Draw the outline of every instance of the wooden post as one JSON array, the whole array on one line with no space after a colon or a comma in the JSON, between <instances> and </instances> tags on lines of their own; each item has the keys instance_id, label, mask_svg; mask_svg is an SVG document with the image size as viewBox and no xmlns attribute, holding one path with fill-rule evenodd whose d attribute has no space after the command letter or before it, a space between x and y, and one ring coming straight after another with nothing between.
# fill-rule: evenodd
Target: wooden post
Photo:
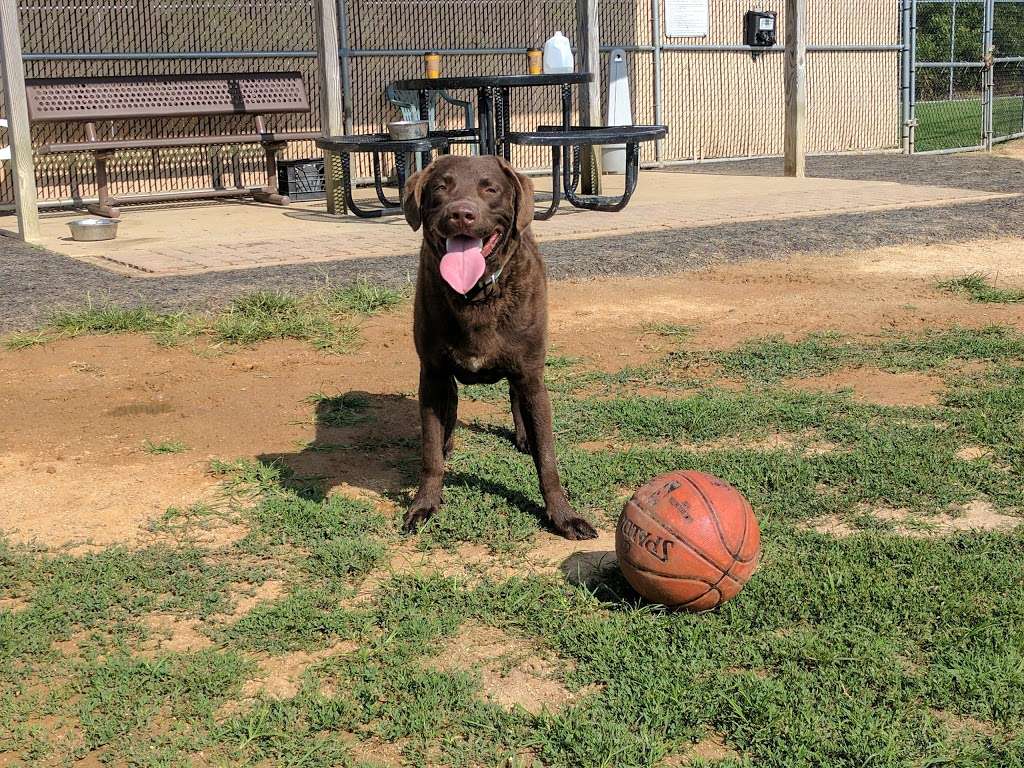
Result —
<instances>
[{"instance_id":1,"label":"wooden post","mask_svg":"<svg viewBox=\"0 0 1024 768\"><path fill-rule=\"evenodd\" d=\"M340 62L339 29L336 3L347 0L314 0L319 68L320 102L320 131L325 137L345 134L345 118L343 108L342 82ZM343 214L347 212L342 187L340 159L325 150L324 155L325 186L328 214Z\"/></svg>"},{"instance_id":2,"label":"wooden post","mask_svg":"<svg viewBox=\"0 0 1024 768\"><path fill-rule=\"evenodd\" d=\"M599 0L576 0L577 30L577 70L588 71L594 75L594 81L580 88L579 117L581 126L599 126L603 123L600 112L601 100L601 71L600 48ZM583 194L600 194L602 169L600 151L595 147L583 148L581 183Z\"/></svg>"},{"instance_id":3,"label":"wooden post","mask_svg":"<svg viewBox=\"0 0 1024 768\"><path fill-rule=\"evenodd\" d=\"M33 154L25 91L25 78L21 44L17 0L0 0L0 44L3 60L3 85L8 126L8 139L11 150L10 164L13 175L14 195L20 238L27 242L38 242L40 238Z\"/></svg>"},{"instance_id":4,"label":"wooden post","mask_svg":"<svg viewBox=\"0 0 1024 768\"><path fill-rule=\"evenodd\" d=\"M806 0L786 0L785 63L785 176L801 178L805 177L805 164L807 125L806 102Z\"/></svg>"}]
</instances>

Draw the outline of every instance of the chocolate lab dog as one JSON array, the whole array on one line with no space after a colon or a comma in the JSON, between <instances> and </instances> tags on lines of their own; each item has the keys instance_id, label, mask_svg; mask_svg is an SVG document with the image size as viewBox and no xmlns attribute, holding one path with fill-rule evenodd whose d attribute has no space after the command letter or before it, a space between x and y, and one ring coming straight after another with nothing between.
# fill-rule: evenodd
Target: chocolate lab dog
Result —
<instances>
[{"instance_id":1,"label":"chocolate lab dog","mask_svg":"<svg viewBox=\"0 0 1024 768\"><path fill-rule=\"evenodd\" d=\"M534 458L549 521L567 539L595 538L597 534L590 524L574 512L560 483L554 450L550 401L544 381L546 351L547 305L545 269L530 230L533 214L533 187L529 179L517 173L506 161L495 156L470 157L444 156L408 179L403 198L404 214L413 230L423 229L414 312L414 340L421 364L419 389L422 435L422 471L420 487L405 517L405 529L410 532L433 515L440 506L445 459L451 448L452 434L457 418L458 384L493 383L505 377L509 383L516 447Z\"/></svg>"}]
</instances>

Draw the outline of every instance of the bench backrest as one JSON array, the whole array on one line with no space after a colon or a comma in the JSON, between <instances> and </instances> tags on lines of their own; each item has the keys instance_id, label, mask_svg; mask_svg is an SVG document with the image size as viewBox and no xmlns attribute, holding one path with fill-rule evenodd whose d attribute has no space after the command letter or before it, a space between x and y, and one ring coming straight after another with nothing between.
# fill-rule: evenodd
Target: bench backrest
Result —
<instances>
[{"instance_id":1,"label":"bench backrest","mask_svg":"<svg viewBox=\"0 0 1024 768\"><path fill-rule=\"evenodd\" d=\"M212 115L308 112L310 107L302 75L298 72L218 74L36 79L25 81L30 121L86 121Z\"/></svg>"}]
</instances>

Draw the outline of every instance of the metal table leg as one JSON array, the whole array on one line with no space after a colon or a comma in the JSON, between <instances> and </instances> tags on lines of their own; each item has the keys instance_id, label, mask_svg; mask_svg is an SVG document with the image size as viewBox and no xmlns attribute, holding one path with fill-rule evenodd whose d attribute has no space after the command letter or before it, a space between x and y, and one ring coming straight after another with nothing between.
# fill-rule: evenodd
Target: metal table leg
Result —
<instances>
[{"instance_id":1,"label":"metal table leg","mask_svg":"<svg viewBox=\"0 0 1024 768\"><path fill-rule=\"evenodd\" d=\"M571 185L566 190L567 194L570 190L575 190L579 183L581 171L581 154L579 146L566 147L564 162L567 169L571 169ZM564 130L571 130L572 124L573 88L569 85L561 85L562 105L562 126Z\"/></svg>"},{"instance_id":2,"label":"metal table leg","mask_svg":"<svg viewBox=\"0 0 1024 768\"><path fill-rule=\"evenodd\" d=\"M496 88L494 91L494 97L495 133L494 137L495 143L495 155L502 155L502 142L508 129L505 123L505 98L506 94L504 88Z\"/></svg>"},{"instance_id":3,"label":"metal table leg","mask_svg":"<svg viewBox=\"0 0 1024 768\"><path fill-rule=\"evenodd\" d=\"M420 120L428 122L428 130L429 128L429 106L430 96L428 91L422 90L419 93L419 104ZM426 168L431 161L431 152L424 152L420 154L420 168Z\"/></svg>"},{"instance_id":4,"label":"metal table leg","mask_svg":"<svg viewBox=\"0 0 1024 768\"><path fill-rule=\"evenodd\" d=\"M480 141L480 155L494 154L494 136L495 132L493 102L493 89L487 87L478 89L478 122Z\"/></svg>"},{"instance_id":5,"label":"metal table leg","mask_svg":"<svg viewBox=\"0 0 1024 768\"><path fill-rule=\"evenodd\" d=\"M508 133L512 131L511 124L511 89L503 88L500 94L500 129L499 133L500 143L500 154L509 162L511 158L511 149L509 144L506 139Z\"/></svg>"}]
</instances>

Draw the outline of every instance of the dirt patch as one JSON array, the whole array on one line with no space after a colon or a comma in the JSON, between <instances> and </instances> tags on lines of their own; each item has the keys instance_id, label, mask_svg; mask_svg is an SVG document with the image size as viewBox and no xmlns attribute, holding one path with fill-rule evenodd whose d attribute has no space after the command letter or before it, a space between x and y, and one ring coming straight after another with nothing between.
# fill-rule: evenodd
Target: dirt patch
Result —
<instances>
[{"instance_id":1,"label":"dirt patch","mask_svg":"<svg viewBox=\"0 0 1024 768\"><path fill-rule=\"evenodd\" d=\"M152 635L139 647L140 655L150 657L163 653L188 653L204 649L213 645L211 639L200 631L202 624L198 619L188 618L166 613L155 613L145 616L142 623Z\"/></svg>"},{"instance_id":2,"label":"dirt patch","mask_svg":"<svg viewBox=\"0 0 1024 768\"><path fill-rule=\"evenodd\" d=\"M993 149L993 153L1003 156L1024 160L1024 141L1020 140L1014 140L997 144Z\"/></svg>"},{"instance_id":3,"label":"dirt patch","mask_svg":"<svg viewBox=\"0 0 1024 768\"><path fill-rule=\"evenodd\" d=\"M0 597L0 611L4 611L17 612L29 606L28 600L18 597Z\"/></svg>"},{"instance_id":4,"label":"dirt patch","mask_svg":"<svg viewBox=\"0 0 1024 768\"><path fill-rule=\"evenodd\" d=\"M228 620L234 621L249 613L259 604L275 600L284 595L285 587L283 582L276 580L269 580L257 585L249 584L231 591L231 598L234 602L234 608L230 614L226 614L224 618Z\"/></svg>"},{"instance_id":5,"label":"dirt patch","mask_svg":"<svg viewBox=\"0 0 1024 768\"><path fill-rule=\"evenodd\" d=\"M406 308L364 322L365 345L357 353L340 357L320 353L299 342L270 342L251 349L161 348L145 336L84 337L18 351L0 350L0 531L13 541L55 547L91 541L96 546L147 541L147 526L170 506L186 507L215 497L215 480L205 473L210 458L279 460L301 476L322 476L328 489L347 488L384 499L413 485L417 469L418 411L415 400L418 368L411 338L411 309ZM997 273L1007 281L1024 282L1020 241L995 240L879 249L833 257L803 256L786 261L722 266L678 276L551 283L551 349L610 371L651 360L682 344L694 348L722 349L751 338L777 334L790 338L829 329L853 335L960 325L975 327L996 323L1024 327L1024 305L976 305L935 288L936 281L976 271ZM902 403L934 402L933 382L900 374L867 381L823 378L816 385L851 386L866 399ZM357 425L333 426L316 423L316 407L306 399L314 393L362 392L368 400ZM464 404L461 418L507 419L507 404ZM660 336L644 329L651 322L693 326L696 332L690 340ZM189 449L181 454L150 455L143 448L145 441L180 440ZM242 528L211 532L209 546L228 545L245 533Z\"/></svg>"},{"instance_id":6,"label":"dirt patch","mask_svg":"<svg viewBox=\"0 0 1024 768\"><path fill-rule=\"evenodd\" d=\"M940 404L940 394L944 388L940 378L917 372L905 372L895 373L867 367L848 368L820 376L790 379L786 381L786 387L815 392L836 392L851 389L855 400L890 406L928 406Z\"/></svg>"},{"instance_id":7,"label":"dirt patch","mask_svg":"<svg viewBox=\"0 0 1024 768\"><path fill-rule=\"evenodd\" d=\"M375 739L354 741L350 747L350 753L357 763L378 766L405 766L406 762L402 755L402 744L382 741Z\"/></svg>"},{"instance_id":8,"label":"dirt patch","mask_svg":"<svg viewBox=\"0 0 1024 768\"><path fill-rule=\"evenodd\" d=\"M998 731L993 724L979 720L974 717L956 714L943 710L931 709L930 712L934 718L944 724L948 730L955 734L962 734L988 736L994 736Z\"/></svg>"},{"instance_id":9,"label":"dirt patch","mask_svg":"<svg viewBox=\"0 0 1024 768\"><path fill-rule=\"evenodd\" d=\"M968 504L956 514L943 513L935 515L922 515L903 509L865 507L861 513L888 525L893 532L909 537L932 538L967 531L1008 531L1024 524L1024 518L1008 515L998 511L986 501L977 500ZM847 519L836 516L825 516L809 522L807 527L820 532L840 537L850 536L864 531L852 525Z\"/></svg>"},{"instance_id":10,"label":"dirt patch","mask_svg":"<svg viewBox=\"0 0 1024 768\"><path fill-rule=\"evenodd\" d=\"M726 744L721 734L714 733L687 747L679 754L670 756L659 764L664 768L673 768L692 765L699 761L712 762L720 762L728 760L738 761L742 760L742 754Z\"/></svg>"},{"instance_id":11,"label":"dirt patch","mask_svg":"<svg viewBox=\"0 0 1024 768\"><path fill-rule=\"evenodd\" d=\"M975 461L992 455L991 449L979 446L967 445L955 453L956 457L965 461Z\"/></svg>"},{"instance_id":12,"label":"dirt patch","mask_svg":"<svg viewBox=\"0 0 1024 768\"><path fill-rule=\"evenodd\" d=\"M545 710L557 711L582 695L568 690L558 678L558 668L553 660L539 656L534 648L524 641L507 634L498 629L478 624L467 624L444 648L435 660L439 669L446 670L472 670L480 676L483 694L486 699L507 709L521 707L534 715Z\"/></svg>"},{"instance_id":13,"label":"dirt patch","mask_svg":"<svg viewBox=\"0 0 1024 768\"><path fill-rule=\"evenodd\" d=\"M568 354L582 354L610 367L617 358L642 360L659 345L671 349L673 341L648 334L643 338L649 349L635 343L645 323L667 322L694 327L694 334L687 346L716 349L728 348L747 339L777 334L796 339L814 331L835 330L854 335L878 333L879 329L913 333L927 327L961 324L972 328L994 323L1022 324L1024 307L975 304L936 289L936 282L974 272L998 273L1002 281L1024 281L1024 266L1019 258L1021 243L1013 239L903 247L885 247L836 256L798 256L783 261L721 266L676 277L607 280L553 285L551 308L552 339Z\"/></svg>"},{"instance_id":14,"label":"dirt patch","mask_svg":"<svg viewBox=\"0 0 1024 768\"><path fill-rule=\"evenodd\" d=\"M25 451L0 457L0 532L14 541L45 546L72 546L77 550L96 549L116 543L137 543L148 537L146 526L161 516L169 506L189 506L213 499L215 481L207 475L203 466L181 456L162 456L145 459L125 457L112 467L113 455L109 454L97 462L93 456L44 451L40 453Z\"/></svg>"},{"instance_id":15,"label":"dirt patch","mask_svg":"<svg viewBox=\"0 0 1024 768\"><path fill-rule=\"evenodd\" d=\"M259 668L257 676L245 683L242 690L242 698L254 698L261 694L271 698L284 699L293 698L299 691L304 673L309 666L326 658L352 652L359 646L352 642L341 642L327 648L316 651L298 651L277 655L260 654L255 657Z\"/></svg>"}]
</instances>

